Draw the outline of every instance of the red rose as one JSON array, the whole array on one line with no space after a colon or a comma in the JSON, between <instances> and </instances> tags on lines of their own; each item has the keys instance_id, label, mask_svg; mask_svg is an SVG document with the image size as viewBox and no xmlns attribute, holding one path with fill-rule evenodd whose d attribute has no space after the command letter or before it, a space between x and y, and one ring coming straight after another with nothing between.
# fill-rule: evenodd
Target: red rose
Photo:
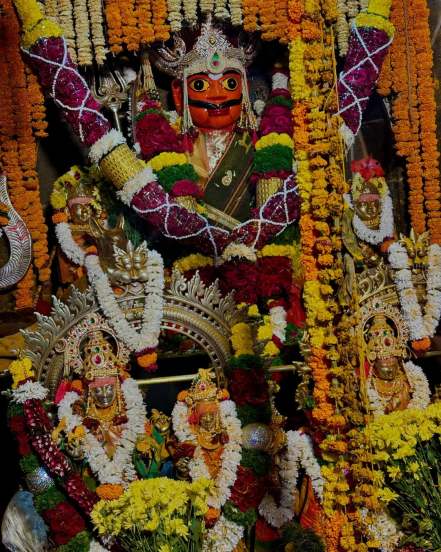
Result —
<instances>
[{"instance_id":1,"label":"red rose","mask_svg":"<svg viewBox=\"0 0 441 552\"><path fill-rule=\"evenodd\" d=\"M280 535L278 531L269 525L266 521L259 517L257 520L255 528L256 534L256 539L261 542L271 542L280 539Z\"/></svg>"},{"instance_id":2,"label":"red rose","mask_svg":"<svg viewBox=\"0 0 441 552\"><path fill-rule=\"evenodd\" d=\"M220 283L221 291L225 294L233 290L235 291L235 299L237 303L244 302L250 304L257 302L257 296L256 289L258 276L255 264L248 261L228 261L221 266L219 270L220 276Z\"/></svg>"},{"instance_id":3,"label":"red rose","mask_svg":"<svg viewBox=\"0 0 441 552\"><path fill-rule=\"evenodd\" d=\"M143 159L148 160L162 152L177 152L181 153L185 150L177 134L164 117L158 113L148 113L137 122L135 130L136 141L138 141Z\"/></svg>"},{"instance_id":4,"label":"red rose","mask_svg":"<svg viewBox=\"0 0 441 552\"><path fill-rule=\"evenodd\" d=\"M237 473L237 477L231 493L230 499L238 509L244 512L252 508L257 508L266 492L266 488L265 481L261 478L256 477L252 469L239 466Z\"/></svg>"},{"instance_id":5,"label":"red rose","mask_svg":"<svg viewBox=\"0 0 441 552\"><path fill-rule=\"evenodd\" d=\"M247 370L240 368L232 370L229 380L229 386L228 386L232 399L240 406L248 404L254 406L259 406L265 404L269 399L267 382L263 373L261 370Z\"/></svg>"},{"instance_id":6,"label":"red rose","mask_svg":"<svg viewBox=\"0 0 441 552\"><path fill-rule=\"evenodd\" d=\"M293 284L290 289L289 300L290 305L287 311L287 322L293 324L298 327L303 327L306 317L302 302L302 296L301 289L297 285Z\"/></svg>"},{"instance_id":7,"label":"red rose","mask_svg":"<svg viewBox=\"0 0 441 552\"><path fill-rule=\"evenodd\" d=\"M291 110L287 107L275 104L269 104L265 109L262 118L259 131L262 136L272 132L281 133L286 133L292 136L292 121Z\"/></svg>"},{"instance_id":8,"label":"red rose","mask_svg":"<svg viewBox=\"0 0 441 552\"><path fill-rule=\"evenodd\" d=\"M181 458L193 458L194 455L195 445L194 445L190 443L177 443L175 447L173 455L173 459L175 462Z\"/></svg>"},{"instance_id":9,"label":"red rose","mask_svg":"<svg viewBox=\"0 0 441 552\"><path fill-rule=\"evenodd\" d=\"M169 194L173 197L192 196L198 198L203 197L203 192L196 182L186 179L175 182Z\"/></svg>"},{"instance_id":10,"label":"red rose","mask_svg":"<svg viewBox=\"0 0 441 552\"><path fill-rule=\"evenodd\" d=\"M16 436L18 444L18 451L21 456L25 456L30 454L32 452L30 444L29 437L24 433L20 433L16 435Z\"/></svg>"},{"instance_id":11,"label":"red rose","mask_svg":"<svg viewBox=\"0 0 441 552\"><path fill-rule=\"evenodd\" d=\"M288 294L291 286L292 276L291 262L287 257L279 256L274 257L264 257L259 259L257 264L258 274L258 279L257 283L258 287L258 293L261 297L265 298Z\"/></svg>"},{"instance_id":12,"label":"red rose","mask_svg":"<svg viewBox=\"0 0 441 552\"><path fill-rule=\"evenodd\" d=\"M55 543L59 546L67 543L77 534L85 529L85 523L83 519L80 515L71 505L66 502L62 502L53 508L43 512L42 516L50 527L51 531L51 535Z\"/></svg>"},{"instance_id":13,"label":"red rose","mask_svg":"<svg viewBox=\"0 0 441 552\"><path fill-rule=\"evenodd\" d=\"M216 268L208 264L207 266L199 268L195 270L186 271L185 276L189 280L193 277L196 272L199 272L199 275L203 283L208 286L215 280L217 276L216 272Z\"/></svg>"},{"instance_id":14,"label":"red rose","mask_svg":"<svg viewBox=\"0 0 441 552\"><path fill-rule=\"evenodd\" d=\"M380 177L384 176L384 172L379 162L371 157L367 157L359 160L352 161L351 165L351 169L353 173L358 173L362 176L364 180L368 181L370 179L374 177Z\"/></svg>"}]
</instances>

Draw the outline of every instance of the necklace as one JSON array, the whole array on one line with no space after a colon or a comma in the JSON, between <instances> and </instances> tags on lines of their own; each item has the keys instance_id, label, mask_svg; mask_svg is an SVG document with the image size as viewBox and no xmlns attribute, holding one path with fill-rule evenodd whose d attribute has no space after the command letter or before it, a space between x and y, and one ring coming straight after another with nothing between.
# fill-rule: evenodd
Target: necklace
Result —
<instances>
[{"instance_id":1,"label":"necklace","mask_svg":"<svg viewBox=\"0 0 441 552\"><path fill-rule=\"evenodd\" d=\"M204 133L207 155L208 163L210 172L213 171L226 149L231 136L231 132L219 131L212 131Z\"/></svg>"}]
</instances>

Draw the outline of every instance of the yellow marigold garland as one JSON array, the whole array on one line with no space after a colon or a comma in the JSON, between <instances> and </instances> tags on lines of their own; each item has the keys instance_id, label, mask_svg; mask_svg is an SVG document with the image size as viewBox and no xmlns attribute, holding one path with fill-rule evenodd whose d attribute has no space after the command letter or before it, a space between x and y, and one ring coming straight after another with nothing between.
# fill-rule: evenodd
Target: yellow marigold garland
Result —
<instances>
[{"instance_id":1,"label":"yellow marigold garland","mask_svg":"<svg viewBox=\"0 0 441 552\"><path fill-rule=\"evenodd\" d=\"M249 355L254 355L253 344L253 338L251 329L250 325L244 322L241 322L234 325L231 329L231 342L234 353L234 356Z\"/></svg>"}]
</instances>

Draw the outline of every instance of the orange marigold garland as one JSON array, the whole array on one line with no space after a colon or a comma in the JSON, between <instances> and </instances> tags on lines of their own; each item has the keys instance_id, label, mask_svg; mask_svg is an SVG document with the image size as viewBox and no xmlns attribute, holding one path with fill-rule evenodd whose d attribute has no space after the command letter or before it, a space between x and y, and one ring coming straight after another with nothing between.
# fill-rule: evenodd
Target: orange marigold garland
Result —
<instances>
[{"instance_id":1,"label":"orange marigold garland","mask_svg":"<svg viewBox=\"0 0 441 552\"><path fill-rule=\"evenodd\" d=\"M153 26L155 34L155 41L164 41L168 39L170 35L170 29L167 23L167 5L166 0L154 0L153 19Z\"/></svg>"},{"instance_id":2,"label":"orange marigold garland","mask_svg":"<svg viewBox=\"0 0 441 552\"><path fill-rule=\"evenodd\" d=\"M418 235L429 229L432 243L441 243L441 212L439 176L439 157L436 133L436 109L434 83L432 72L433 60L428 17L429 13L426 0L398 0L392 4L391 21L398 28L390 53L391 72L386 66L380 82L380 93L387 94L391 89L394 94L392 105L393 126L397 153L405 159L409 190L408 205L411 224Z\"/></svg>"},{"instance_id":3,"label":"orange marigold garland","mask_svg":"<svg viewBox=\"0 0 441 552\"><path fill-rule=\"evenodd\" d=\"M122 25L122 18L120 4L120 0L106 0L105 7L105 15L107 27L107 36L111 52L117 54L122 51L122 38L123 34Z\"/></svg>"},{"instance_id":4,"label":"orange marigold garland","mask_svg":"<svg viewBox=\"0 0 441 552\"><path fill-rule=\"evenodd\" d=\"M427 2L423 0L410 0L410 10L413 21L412 38L415 45L418 109L420 128L420 140L423 169L424 193L424 204L427 215L427 226L433 243L441 243L441 191L439 179L440 175L439 168L439 156L436 129L436 115L435 84L433 76L433 52L431 44L431 37L429 23L429 11Z\"/></svg>"},{"instance_id":5,"label":"orange marigold garland","mask_svg":"<svg viewBox=\"0 0 441 552\"><path fill-rule=\"evenodd\" d=\"M9 0L1 0L0 4L3 14L1 20L0 45L2 52L0 63L0 72L2 107L2 124L0 130L0 144L1 164L8 179L10 197L14 207L23 219L29 230L33 241L33 265L17 286L16 297L16 309L32 308L35 298L36 274L41 283L47 282L50 277L47 237L47 227L45 223L39 193L39 183L36 171L37 151L35 136L45 136L45 130L43 97L34 76L26 70L20 54L19 39L19 27L13 6Z\"/></svg>"},{"instance_id":6,"label":"orange marigold garland","mask_svg":"<svg viewBox=\"0 0 441 552\"><path fill-rule=\"evenodd\" d=\"M140 40L139 28L137 25L137 20L135 8L135 0L124 0L120 2L120 6L122 22L122 38L129 51L135 51L139 48Z\"/></svg>"},{"instance_id":7,"label":"orange marigold garland","mask_svg":"<svg viewBox=\"0 0 441 552\"><path fill-rule=\"evenodd\" d=\"M258 30L258 12L259 8L256 0L243 0L243 27L246 32L254 32Z\"/></svg>"},{"instance_id":8,"label":"orange marigold garland","mask_svg":"<svg viewBox=\"0 0 441 552\"><path fill-rule=\"evenodd\" d=\"M138 22L140 38L141 43L146 43L148 44L154 41L154 30L152 24L152 0L137 0L136 5Z\"/></svg>"},{"instance_id":9,"label":"orange marigold garland","mask_svg":"<svg viewBox=\"0 0 441 552\"><path fill-rule=\"evenodd\" d=\"M261 32L261 36L263 40L273 40L277 37L276 28L276 0L264 0L261 2L259 2L260 10Z\"/></svg>"}]
</instances>

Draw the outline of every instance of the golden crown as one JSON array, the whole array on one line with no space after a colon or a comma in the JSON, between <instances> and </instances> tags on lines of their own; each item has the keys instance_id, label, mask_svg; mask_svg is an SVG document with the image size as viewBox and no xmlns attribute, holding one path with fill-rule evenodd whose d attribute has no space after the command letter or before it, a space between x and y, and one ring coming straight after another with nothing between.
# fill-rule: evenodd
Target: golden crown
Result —
<instances>
[{"instance_id":1,"label":"golden crown","mask_svg":"<svg viewBox=\"0 0 441 552\"><path fill-rule=\"evenodd\" d=\"M379 196L380 200L388 190L388 186L384 177L373 177L368 180L363 179L363 178L360 174L356 173L352 179L351 192L353 200L356 202L360 200L360 197L367 196Z\"/></svg>"},{"instance_id":2,"label":"golden crown","mask_svg":"<svg viewBox=\"0 0 441 552\"><path fill-rule=\"evenodd\" d=\"M101 331L95 331L88 336L87 341L83 349L83 359L84 373L87 380L92 381L98 378L113 377L118 377L119 371L119 363L117 358L114 354L111 345L105 338Z\"/></svg>"},{"instance_id":3,"label":"golden crown","mask_svg":"<svg viewBox=\"0 0 441 552\"><path fill-rule=\"evenodd\" d=\"M401 357L405 354L405 349L398 339L395 331L388 319L384 314L376 314L367 332L367 353L368 359L372 362L377 359L381 359L393 357Z\"/></svg>"},{"instance_id":4,"label":"golden crown","mask_svg":"<svg viewBox=\"0 0 441 552\"><path fill-rule=\"evenodd\" d=\"M219 391L215 383L214 384L215 374L209 369L199 369L198 373L194 379L190 388L184 395L185 402L190 406L200 402L214 401L220 398Z\"/></svg>"},{"instance_id":5,"label":"golden crown","mask_svg":"<svg viewBox=\"0 0 441 552\"><path fill-rule=\"evenodd\" d=\"M160 70L176 78L182 79L188 76L201 72L218 74L230 69L236 69L243 73L245 68L252 60L254 53L254 46L250 43L245 46L235 47L219 27L213 26L211 16L208 16L207 20L200 26L200 33L192 47L188 48L185 39L179 34L173 35L173 47L162 46L153 51L153 61Z\"/></svg>"}]
</instances>

